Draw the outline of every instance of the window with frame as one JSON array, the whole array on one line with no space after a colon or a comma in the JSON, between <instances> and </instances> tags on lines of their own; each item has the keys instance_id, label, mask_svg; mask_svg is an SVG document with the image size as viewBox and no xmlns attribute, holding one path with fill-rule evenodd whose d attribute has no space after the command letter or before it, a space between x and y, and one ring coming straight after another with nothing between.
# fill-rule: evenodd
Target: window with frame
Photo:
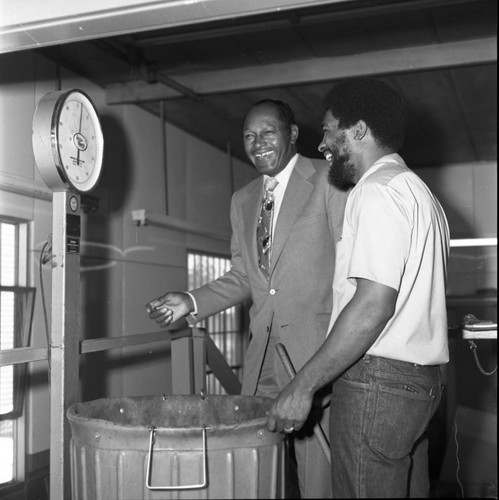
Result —
<instances>
[{"instance_id":1,"label":"window with frame","mask_svg":"<svg viewBox=\"0 0 499 500\"><path fill-rule=\"evenodd\" d=\"M28 287L28 223L24 221L0 218L0 349L2 350L28 346L30 341L31 323L34 305L35 289ZM23 429L20 420L23 410L27 364L22 364L0 366L0 450L0 485L18 481L24 456L23 450L18 449L24 441L20 437Z\"/></svg>"},{"instance_id":2,"label":"window with frame","mask_svg":"<svg viewBox=\"0 0 499 500\"><path fill-rule=\"evenodd\" d=\"M198 323L198 327L205 329L223 355L236 376L241 380L242 374L242 363L246 346L243 316L243 304L229 308ZM225 257L196 252L188 252L188 289L197 288L221 276L230 269L230 259ZM206 393L211 394L226 394L225 390L213 374L208 369L206 381Z\"/></svg>"}]
</instances>

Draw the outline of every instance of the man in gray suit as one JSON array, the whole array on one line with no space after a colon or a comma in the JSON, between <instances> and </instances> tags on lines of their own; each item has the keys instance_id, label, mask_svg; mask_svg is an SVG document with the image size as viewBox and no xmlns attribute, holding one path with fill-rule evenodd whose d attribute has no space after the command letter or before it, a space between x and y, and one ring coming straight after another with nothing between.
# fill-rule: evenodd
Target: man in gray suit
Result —
<instances>
[{"instance_id":1,"label":"man in gray suit","mask_svg":"<svg viewBox=\"0 0 499 500\"><path fill-rule=\"evenodd\" d=\"M245 150L248 157L262 176L235 192L232 198L230 215L232 228L231 253L231 269L221 277L197 289L186 292L169 292L149 303L150 317L163 327L186 316L199 321L248 299L252 301L250 312L250 339L244 362L242 394L273 397L290 381L273 347L279 342L285 346L296 370L300 369L313 355L324 342L332 309L332 285L335 256L335 245L340 235L347 193L327 183L328 164L324 161L306 158L297 153L298 126L288 105L280 101L265 100L254 104L245 117L243 131ZM312 422L293 436L301 498L326 498L331 496L330 467L311 430ZM269 177L277 180L272 202L273 214L271 236L264 240L271 258L268 264L260 261L257 246L257 232L265 182ZM328 409L318 395L319 418L325 430L328 426Z\"/></svg>"}]
</instances>

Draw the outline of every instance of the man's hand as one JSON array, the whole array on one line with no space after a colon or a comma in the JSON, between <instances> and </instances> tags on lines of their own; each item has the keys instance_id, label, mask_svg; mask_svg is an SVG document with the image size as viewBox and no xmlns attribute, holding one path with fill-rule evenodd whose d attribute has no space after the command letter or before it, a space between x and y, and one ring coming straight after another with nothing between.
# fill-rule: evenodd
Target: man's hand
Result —
<instances>
[{"instance_id":1,"label":"man's hand","mask_svg":"<svg viewBox=\"0 0 499 500\"><path fill-rule=\"evenodd\" d=\"M312 407L313 393L300 387L299 377L295 377L281 392L278 396L268 412L267 429L272 432L276 431L289 433L300 430L307 419Z\"/></svg>"},{"instance_id":2,"label":"man's hand","mask_svg":"<svg viewBox=\"0 0 499 500\"><path fill-rule=\"evenodd\" d=\"M188 295L182 292L169 292L164 295L157 298L145 305L150 318L164 328L189 314L191 311L191 301Z\"/></svg>"}]
</instances>

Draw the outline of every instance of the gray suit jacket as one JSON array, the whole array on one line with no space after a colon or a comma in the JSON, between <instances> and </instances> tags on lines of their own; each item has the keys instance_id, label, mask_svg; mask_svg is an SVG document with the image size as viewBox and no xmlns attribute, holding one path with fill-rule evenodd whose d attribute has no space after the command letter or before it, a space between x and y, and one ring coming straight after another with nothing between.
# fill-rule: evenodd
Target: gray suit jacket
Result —
<instances>
[{"instance_id":1,"label":"gray suit jacket","mask_svg":"<svg viewBox=\"0 0 499 500\"><path fill-rule=\"evenodd\" d=\"M263 175L233 194L231 205L232 238L231 243L231 269L220 278L192 291L198 305L198 319L202 319L248 299L253 300L250 312L250 340L245 357L242 394L251 395L255 394L271 328L285 346L297 371L318 349L325 339L332 307L332 284L336 243L340 238L346 200L348 193L338 190L327 182L328 163L323 160L314 160L299 156L289 180L276 223L272 252L270 278L259 269L256 242L256 229L263 190Z\"/></svg>"}]
</instances>

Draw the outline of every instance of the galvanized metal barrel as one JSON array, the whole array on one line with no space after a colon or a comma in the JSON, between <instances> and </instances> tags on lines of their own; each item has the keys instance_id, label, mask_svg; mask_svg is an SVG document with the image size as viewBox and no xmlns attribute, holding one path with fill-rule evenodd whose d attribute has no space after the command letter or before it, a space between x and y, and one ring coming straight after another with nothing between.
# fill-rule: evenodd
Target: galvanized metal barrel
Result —
<instances>
[{"instance_id":1,"label":"galvanized metal barrel","mask_svg":"<svg viewBox=\"0 0 499 500\"><path fill-rule=\"evenodd\" d=\"M287 444L283 434L267 432L265 412L272 403L272 399L244 396L151 396L120 398L107 398L71 405L67 414L71 429L71 462L72 500L128 500L184 498L284 498L284 476L286 464Z\"/></svg>"}]
</instances>

